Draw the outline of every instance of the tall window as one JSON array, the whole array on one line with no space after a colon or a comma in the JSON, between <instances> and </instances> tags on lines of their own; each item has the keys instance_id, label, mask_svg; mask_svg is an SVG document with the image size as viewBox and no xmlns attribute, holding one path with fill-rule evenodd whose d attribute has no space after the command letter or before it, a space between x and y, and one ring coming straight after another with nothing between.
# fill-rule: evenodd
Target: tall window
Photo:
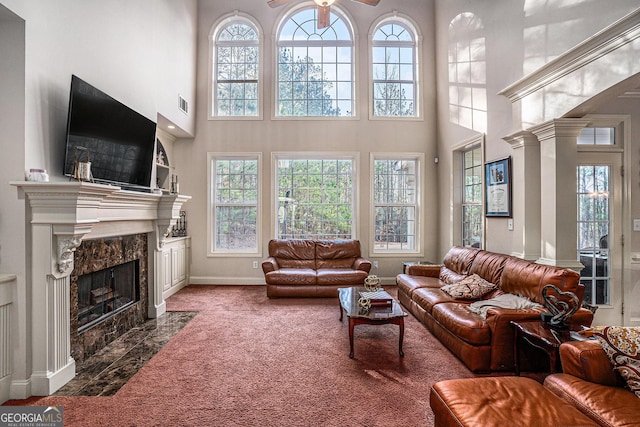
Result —
<instances>
[{"instance_id":1,"label":"tall window","mask_svg":"<svg viewBox=\"0 0 640 427\"><path fill-rule=\"evenodd\" d=\"M231 117L236 118L261 116L260 97L260 38L257 26L247 19L236 15L224 21L213 30L212 41L214 46L212 70L212 95L211 116L216 117Z\"/></svg>"},{"instance_id":2,"label":"tall window","mask_svg":"<svg viewBox=\"0 0 640 427\"><path fill-rule=\"evenodd\" d=\"M355 237L354 195L355 171L353 158L322 157L314 158L298 158L282 155L276 159L276 206L277 210L276 221L277 238L304 239L350 239Z\"/></svg>"},{"instance_id":3,"label":"tall window","mask_svg":"<svg viewBox=\"0 0 640 427\"><path fill-rule=\"evenodd\" d=\"M209 158L210 169L211 207L210 215L211 235L210 253L214 254L231 253L246 253L255 254L259 252L258 237L259 205L259 175L260 155L235 156L210 153Z\"/></svg>"},{"instance_id":4,"label":"tall window","mask_svg":"<svg viewBox=\"0 0 640 427\"><path fill-rule=\"evenodd\" d=\"M355 116L354 85L354 55L352 31L345 17L336 14L337 7L332 6L329 27L317 30L317 7L304 8L296 12L281 25L277 38L278 53L277 64L277 98L276 115L282 117L305 116Z\"/></svg>"},{"instance_id":5,"label":"tall window","mask_svg":"<svg viewBox=\"0 0 640 427\"><path fill-rule=\"evenodd\" d=\"M374 237L373 252L383 253L418 252L419 196L419 160L415 158L395 158L374 158L373 163L373 183Z\"/></svg>"},{"instance_id":6,"label":"tall window","mask_svg":"<svg viewBox=\"0 0 640 427\"><path fill-rule=\"evenodd\" d=\"M462 153L463 186L462 197L462 246L481 248L482 243L482 164L481 147L476 147Z\"/></svg>"},{"instance_id":7,"label":"tall window","mask_svg":"<svg viewBox=\"0 0 640 427\"><path fill-rule=\"evenodd\" d=\"M373 111L373 116L402 117L414 117L418 115L417 104L417 82L416 37L413 30L405 23L392 20L385 20L378 26L373 35L372 44Z\"/></svg>"}]
</instances>

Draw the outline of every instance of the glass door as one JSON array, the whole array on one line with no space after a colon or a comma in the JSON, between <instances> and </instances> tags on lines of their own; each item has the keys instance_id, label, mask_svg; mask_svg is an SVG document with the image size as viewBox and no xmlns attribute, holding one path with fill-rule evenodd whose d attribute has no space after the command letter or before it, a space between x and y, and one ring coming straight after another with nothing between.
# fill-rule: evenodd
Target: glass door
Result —
<instances>
[{"instance_id":1,"label":"glass door","mask_svg":"<svg viewBox=\"0 0 640 427\"><path fill-rule=\"evenodd\" d=\"M577 258L584 266L581 272L581 282L585 287L584 302L598 307L594 324L621 324L623 295L622 286L622 277L621 184L621 156L617 154L582 154L577 169Z\"/></svg>"}]
</instances>

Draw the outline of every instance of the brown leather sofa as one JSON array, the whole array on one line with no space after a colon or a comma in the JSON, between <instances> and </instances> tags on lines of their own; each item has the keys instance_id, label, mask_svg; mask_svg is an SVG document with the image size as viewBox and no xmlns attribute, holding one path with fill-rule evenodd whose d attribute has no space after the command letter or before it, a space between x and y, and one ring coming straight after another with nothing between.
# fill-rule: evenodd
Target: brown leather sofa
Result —
<instances>
[{"instance_id":1,"label":"brown leather sofa","mask_svg":"<svg viewBox=\"0 0 640 427\"><path fill-rule=\"evenodd\" d=\"M579 282L579 274L571 270L533 263L514 257L473 248L454 246L445 256L442 265L410 265L405 273L396 277L398 300L473 372L514 370L514 331L509 322L513 320L539 319L542 309L521 309L489 308L486 319L468 309L473 300L455 299L441 289L442 285L458 282L471 274L477 274L486 280L497 285L497 289L485 295L481 299L489 299L501 294L508 293L524 296L543 305L542 288L548 284L556 285L562 292L571 291L582 299L585 288ZM572 317L571 321L588 326L592 323L593 313L581 307Z\"/></svg>"},{"instance_id":2,"label":"brown leather sofa","mask_svg":"<svg viewBox=\"0 0 640 427\"><path fill-rule=\"evenodd\" d=\"M624 388L622 380L614 370L606 354L598 342L589 340L563 343L560 348L560 357L564 372L547 376L543 385L530 378L509 376L446 380L434 384L431 389L430 402L434 414L436 427L453 426L533 425L558 426L563 425L582 426L640 426L640 398L630 391Z\"/></svg>"},{"instance_id":3,"label":"brown leather sofa","mask_svg":"<svg viewBox=\"0 0 640 427\"><path fill-rule=\"evenodd\" d=\"M293 239L289 240L278 239L269 241L269 257L261 264L264 272L268 297L330 297L337 296L337 288L363 285L371 268L371 262L361 256L360 242L356 240L337 240L333 241L325 240L303 240Z\"/></svg>"},{"instance_id":4,"label":"brown leather sofa","mask_svg":"<svg viewBox=\"0 0 640 427\"><path fill-rule=\"evenodd\" d=\"M601 426L640 426L640 399L635 394L624 387L624 382L618 373L613 370L611 362L599 343L593 340L575 341L564 343L560 346L560 357L564 373L554 374L546 377L544 383L545 387L563 400L570 403Z\"/></svg>"}]
</instances>

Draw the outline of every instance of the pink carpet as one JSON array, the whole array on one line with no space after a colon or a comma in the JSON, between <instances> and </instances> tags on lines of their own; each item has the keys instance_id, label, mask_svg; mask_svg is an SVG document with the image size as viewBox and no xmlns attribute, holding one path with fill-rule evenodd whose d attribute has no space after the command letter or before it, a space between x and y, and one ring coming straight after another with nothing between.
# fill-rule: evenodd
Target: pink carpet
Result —
<instances>
[{"instance_id":1,"label":"pink carpet","mask_svg":"<svg viewBox=\"0 0 640 427\"><path fill-rule=\"evenodd\" d=\"M355 333L355 358L349 360L348 323L338 321L340 313L337 299L268 299L263 286L189 286L167 300L167 309L171 311L199 311L198 315L112 397L45 397L22 402L32 405L63 405L65 426L403 426L434 425L429 403L429 388L436 381L453 378L474 377L472 373L418 322L410 314L405 323L404 358L398 356L398 327L394 325L372 326L357 326Z\"/></svg>"}]
</instances>

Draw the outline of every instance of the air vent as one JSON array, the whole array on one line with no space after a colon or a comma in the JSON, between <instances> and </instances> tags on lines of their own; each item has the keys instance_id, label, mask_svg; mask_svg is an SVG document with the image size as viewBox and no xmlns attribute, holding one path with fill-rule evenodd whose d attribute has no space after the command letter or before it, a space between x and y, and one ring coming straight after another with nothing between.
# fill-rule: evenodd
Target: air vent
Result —
<instances>
[{"instance_id":1,"label":"air vent","mask_svg":"<svg viewBox=\"0 0 640 427\"><path fill-rule=\"evenodd\" d=\"M178 95L179 106L178 104L178 106L180 110L186 114L188 114L188 110L189 106L188 101L184 99L181 95Z\"/></svg>"}]
</instances>

